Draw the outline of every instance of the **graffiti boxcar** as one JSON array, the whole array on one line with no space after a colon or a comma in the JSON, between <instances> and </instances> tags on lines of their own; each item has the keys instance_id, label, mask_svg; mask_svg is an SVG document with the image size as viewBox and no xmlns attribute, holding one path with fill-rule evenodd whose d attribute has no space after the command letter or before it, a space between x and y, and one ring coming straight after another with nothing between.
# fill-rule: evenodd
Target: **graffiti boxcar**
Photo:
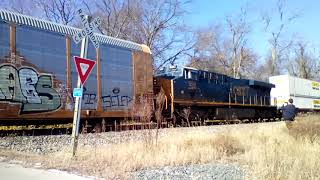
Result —
<instances>
[{"instance_id":1,"label":"graffiti boxcar","mask_svg":"<svg viewBox=\"0 0 320 180\"><path fill-rule=\"evenodd\" d=\"M3 10L0 10L0 119L4 120L39 119L72 119L72 114L74 103L72 91L76 86L77 80L77 73L72 57L80 55L80 44L75 44L72 40L72 35L80 31L80 29L51 22ZM96 61L96 66L93 70L84 87L84 93L82 103L83 117L88 119L117 118L129 116L130 107L137 97L152 94L152 75L153 73L151 53L147 46L99 34L95 34L101 45L99 49L95 49L89 42L88 54L88 58Z\"/></svg>"}]
</instances>

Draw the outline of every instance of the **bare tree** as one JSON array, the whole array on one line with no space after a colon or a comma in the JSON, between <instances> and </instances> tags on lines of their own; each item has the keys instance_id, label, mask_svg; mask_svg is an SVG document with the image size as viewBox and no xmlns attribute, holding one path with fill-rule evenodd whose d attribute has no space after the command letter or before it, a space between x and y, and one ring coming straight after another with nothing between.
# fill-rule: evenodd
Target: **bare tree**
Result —
<instances>
[{"instance_id":1,"label":"bare tree","mask_svg":"<svg viewBox=\"0 0 320 180\"><path fill-rule=\"evenodd\" d=\"M137 13L135 7L132 5L130 0L119 1L115 0L96 0L95 2L95 6L90 8L92 9L94 14L98 16L102 17L103 22L101 26L102 33L113 37L125 39L130 39L130 35L129 33L134 29L131 29L132 25Z\"/></svg>"},{"instance_id":2,"label":"bare tree","mask_svg":"<svg viewBox=\"0 0 320 180\"><path fill-rule=\"evenodd\" d=\"M29 15L33 15L35 11L34 10L32 4L33 6L33 4L32 0L2 0L4 1L0 2L0 6L5 8L5 9L9 10L23 14Z\"/></svg>"},{"instance_id":3,"label":"bare tree","mask_svg":"<svg viewBox=\"0 0 320 180\"><path fill-rule=\"evenodd\" d=\"M268 71L265 71L271 67L269 67L271 63L271 58L269 58L266 62L259 64L254 68L250 70L252 71L249 71L253 74L252 79L256 79L256 80L268 82L269 78L269 76L270 76Z\"/></svg>"},{"instance_id":4,"label":"bare tree","mask_svg":"<svg viewBox=\"0 0 320 180\"><path fill-rule=\"evenodd\" d=\"M76 10L82 7L83 3L79 1L75 0L4 0L1 5L2 6L9 10L23 14L29 15L42 18L46 18L48 20L67 25L71 25L69 24L75 25L76 23L75 19L76 15Z\"/></svg>"},{"instance_id":5,"label":"bare tree","mask_svg":"<svg viewBox=\"0 0 320 180\"><path fill-rule=\"evenodd\" d=\"M319 62L320 61L316 60L315 55L311 53L308 51L308 47L309 48L307 43L302 41L298 41L294 47L293 49L294 53L294 57L289 60L287 64L287 67L290 74L298 77L308 79L312 79L316 77L318 68Z\"/></svg>"},{"instance_id":6,"label":"bare tree","mask_svg":"<svg viewBox=\"0 0 320 180\"><path fill-rule=\"evenodd\" d=\"M233 77L238 78L240 77L240 72L244 59L248 53L245 53L245 48L247 40L247 36L249 32L249 26L247 22L247 13L246 9L242 8L240 14L234 17L227 17L226 21L228 26L228 29L231 35L231 39L232 59L232 66L233 74L232 72Z\"/></svg>"},{"instance_id":7,"label":"bare tree","mask_svg":"<svg viewBox=\"0 0 320 180\"><path fill-rule=\"evenodd\" d=\"M171 0L140 0L138 4L138 8L142 10L140 15L141 17L137 24L137 33L134 37L136 41L143 43L152 48L153 55L159 67L168 62L174 62L180 55L192 48L192 44L184 42L186 37L182 35L186 30L184 25L182 19L186 12L183 7L185 3L189 3L187 1ZM178 50L168 53L174 49Z\"/></svg>"},{"instance_id":8,"label":"bare tree","mask_svg":"<svg viewBox=\"0 0 320 180\"><path fill-rule=\"evenodd\" d=\"M285 7L286 3L285 0L278 0L276 5L277 9L277 17L280 23L280 24L273 29L272 30L270 24L276 22L276 20L272 20L271 16L266 13L262 15L262 19L265 26L265 30L271 34L271 36L269 40L269 43L271 47L271 63L268 70L270 75L279 75L280 73L280 66L282 59L284 56L285 52L292 44L292 40L287 41L283 39L283 35L285 34L285 29L299 16L296 14L287 14Z\"/></svg>"},{"instance_id":9,"label":"bare tree","mask_svg":"<svg viewBox=\"0 0 320 180\"><path fill-rule=\"evenodd\" d=\"M76 15L76 11L80 8L80 4L78 1L74 0L33 0L34 4L41 10L44 12L44 15L48 20L67 25L72 24L72 23L75 19Z\"/></svg>"},{"instance_id":10,"label":"bare tree","mask_svg":"<svg viewBox=\"0 0 320 180\"><path fill-rule=\"evenodd\" d=\"M258 57L253 50L248 47L247 43L247 37L250 29L249 24L246 19L246 10L241 8L241 12L236 16L230 16L226 18L226 25L224 26L221 24L214 25L197 31L196 34L196 41L194 49L194 53L191 57L191 61L190 65L197 68L206 70L210 70L218 72L232 76L237 78L252 76L251 70L255 68Z\"/></svg>"},{"instance_id":11,"label":"bare tree","mask_svg":"<svg viewBox=\"0 0 320 180\"><path fill-rule=\"evenodd\" d=\"M182 18L186 13L183 6L189 1L167 0L127 0L123 1L109 0L96 0L97 14L103 18L102 32L110 36L121 38L139 43L144 44L150 47L155 61L158 68L169 62L173 63L177 59L182 56L186 52L192 48L192 41L187 39L185 35L186 29L182 21Z\"/></svg>"},{"instance_id":12,"label":"bare tree","mask_svg":"<svg viewBox=\"0 0 320 180\"><path fill-rule=\"evenodd\" d=\"M233 73L229 70L231 69L232 57L230 53L230 42L223 34L224 28L221 24L217 24L198 30L196 33L196 41L193 54L191 57L191 61L190 66L195 67L199 69L214 71L230 75Z\"/></svg>"}]
</instances>

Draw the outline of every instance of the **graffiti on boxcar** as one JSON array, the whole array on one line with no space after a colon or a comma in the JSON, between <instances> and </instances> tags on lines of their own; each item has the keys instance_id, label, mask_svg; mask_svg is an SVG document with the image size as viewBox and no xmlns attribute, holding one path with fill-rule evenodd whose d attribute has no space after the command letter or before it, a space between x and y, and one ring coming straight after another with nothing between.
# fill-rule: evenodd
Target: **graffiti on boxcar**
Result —
<instances>
[{"instance_id":1,"label":"graffiti on boxcar","mask_svg":"<svg viewBox=\"0 0 320 180\"><path fill-rule=\"evenodd\" d=\"M104 109L110 108L121 107L128 107L133 99L132 98L132 97L125 95L121 95L120 90L120 88L116 87L114 89L113 87L112 93L107 95L103 95L101 98L102 105ZM82 102L85 108L91 108L95 109L98 97L96 93L89 93L87 92L87 88L84 87L84 91L82 99Z\"/></svg>"},{"instance_id":2,"label":"graffiti on boxcar","mask_svg":"<svg viewBox=\"0 0 320 180\"><path fill-rule=\"evenodd\" d=\"M120 95L120 88L118 87L114 87L112 91L112 95L102 96L102 103L104 108L121 107L127 107L129 106L131 101L132 101L132 97L124 95Z\"/></svg>"},{"instance_id":3,"label":"graffiti on boxcar","mask_svg":"<svg viewBox=\"0 0 320 180\"><path fill-rule=\"evenodd\" d=\"M114 95L109 95L105 96L102 96L102 100L103 106L104 108L119 107L127 107L129 106L131 101L133 100L130 96Z\"/></svg>"},{"instance_id":4,"label":"graffiti on boxcar","mask_svg":"<svg viewBox=\"0 0 320 180\"><path fill-rule=\"evenodd\" d=\"M60 97L58 92L53 88L53 83L52 76L47 74L38 74L33 68L27 67L22 67L18 69L10 64L5 64L0 66L0 101L5 101L17 103L22 103L21 110L22 113L35 112L40 112L57 110L61 105Z\"/></svg>"},{"instance_id":5,"label":"graffiti on boxcar","mask_svg":"<svg viewBox=\"0 0 320 180\"><path fill-rule=\"evenodd\" d=\"M84 93L82 99L83 99L83 103L87 105L92 105L96 103L97 101L97 95L94 93Z\"/></svg>"},{"instance_id":6,"label":"graffiti on boxcar","mask_svg":"<svg viewBox=\"0 0 320 180\"><path fill-rule=\"evenodd\" d=\"M83 89L82 103L82 107L85 109L96 109L97 107L97 95L96 93L92 93L86 89L88 88L84 86ZM74 100L75 102L75 99Z\"/></svg>"},{"instance_id":7,"label":"graffiti on boxcar","mask_svg":"<svg viewBox=\"0 0 320 180\"><path fill-rule=\"evenodd\" d=\"M72 104L74 103L71 90L70 89L66 87L66 85L60 82L57 87L56 89L58 92L60 96L60 101L62 105L65 105L65 108L69 110L71 110L73 105Z\"/></svg>"}]
</instances>

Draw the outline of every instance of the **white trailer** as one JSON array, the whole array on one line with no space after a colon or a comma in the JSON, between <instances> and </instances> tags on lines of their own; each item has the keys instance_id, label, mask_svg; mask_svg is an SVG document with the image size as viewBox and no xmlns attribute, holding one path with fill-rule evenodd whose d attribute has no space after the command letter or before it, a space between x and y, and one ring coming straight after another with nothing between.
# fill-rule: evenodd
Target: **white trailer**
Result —
<instances>
[{"instance_id":1,"label":"white trailer","mask_svg":"<svg viewBox=\"0 0 320 180\"><path fill-rule=\"evenodd\" d=\"M301 110L320 110L320 82L318 82L306 79L299 78L287 75L281 75L269 77L269 82L275 85L275 88L272 89L270 94L271 98L271 104L276 106L281 107L287 103L289 98L293 98L293 104Z\"/></svg>"}]
</instances>

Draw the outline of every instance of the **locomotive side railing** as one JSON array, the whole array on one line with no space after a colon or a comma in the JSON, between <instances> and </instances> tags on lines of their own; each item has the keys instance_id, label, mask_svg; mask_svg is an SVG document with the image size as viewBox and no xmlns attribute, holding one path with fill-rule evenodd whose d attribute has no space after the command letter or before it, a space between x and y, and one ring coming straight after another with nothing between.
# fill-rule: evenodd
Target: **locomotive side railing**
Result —
<instances>
[{"instance_id":1,"label":"locomotive side railing","mask_svg":"<svg viewBox=\"0 0 320 180\"><path fill-rule=\"evenodd\" d=\"M253 96L248 96L242 95L242 98L240 95L240 97L235 94L229 93L229 105L234 104L232 103L236 104L249 105L266 106L271 105L271 101L270 96L258 96L257 94ZM274 101L276 101L275 99Z\"/></svg>"}]
</instances>

